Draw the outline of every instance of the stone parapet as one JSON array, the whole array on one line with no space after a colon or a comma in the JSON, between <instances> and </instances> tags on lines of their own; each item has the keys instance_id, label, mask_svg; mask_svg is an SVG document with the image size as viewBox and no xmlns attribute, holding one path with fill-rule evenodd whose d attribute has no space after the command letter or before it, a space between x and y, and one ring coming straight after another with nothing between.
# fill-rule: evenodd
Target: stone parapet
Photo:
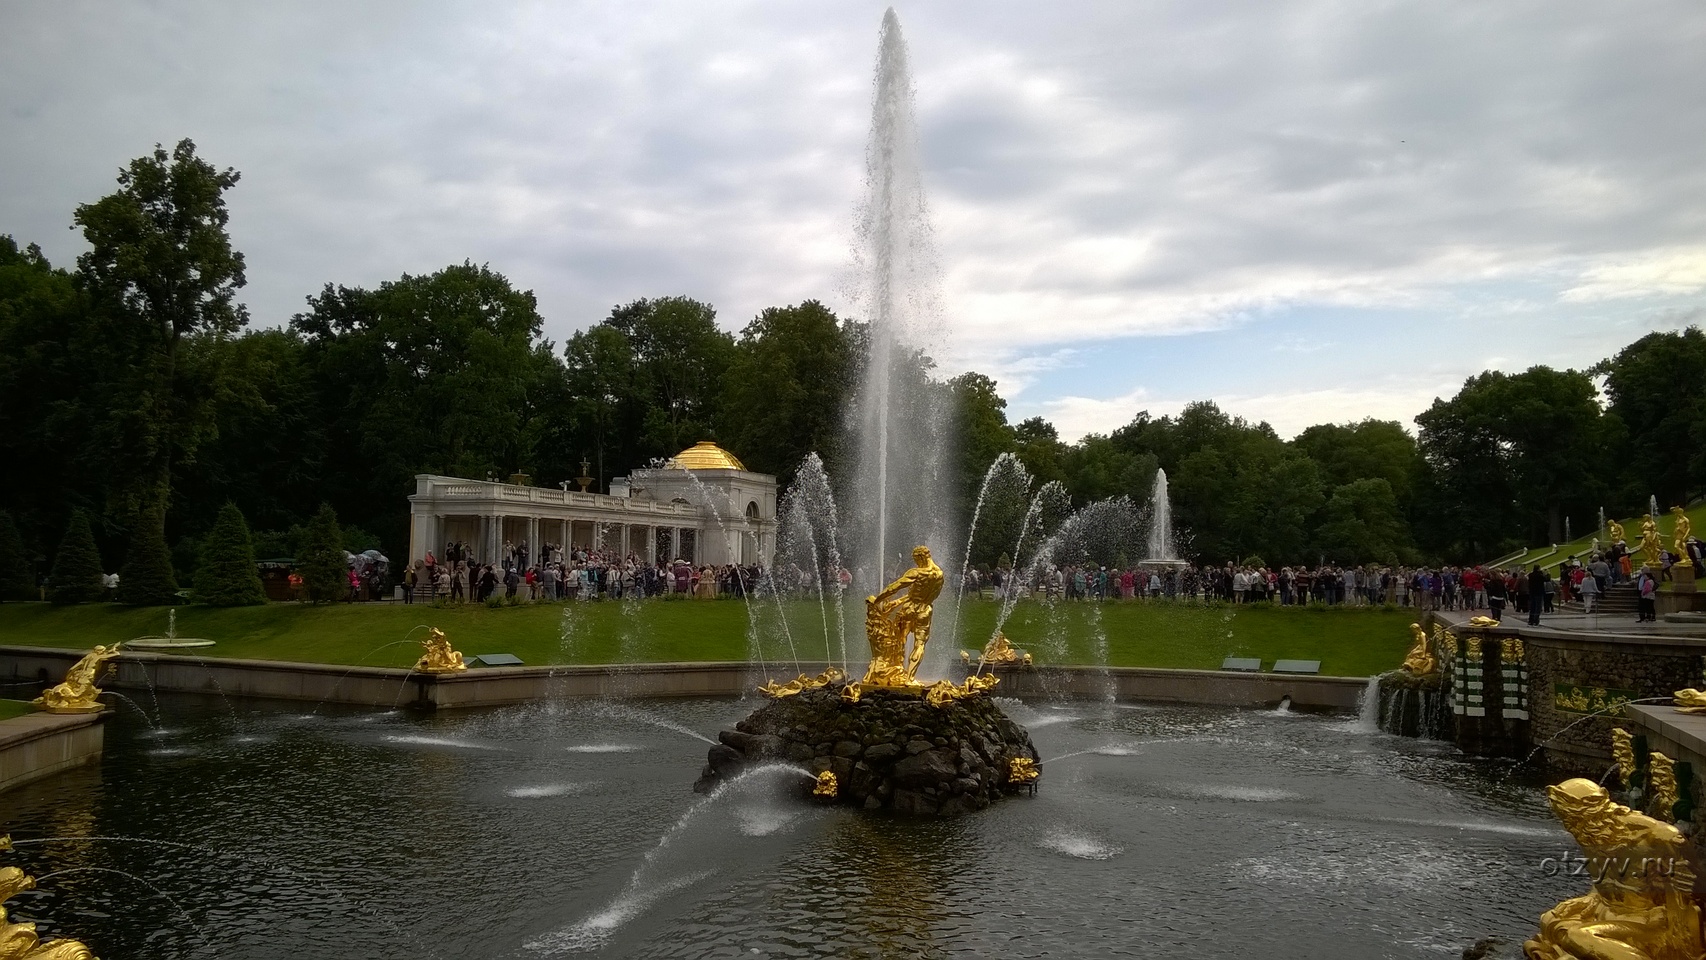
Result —
<instances>
[{"instance_id":1,"label":"stone parapet","mask_svg":"<svg viewBox=\"0 0 1706 960\"><path fill-rule=\"evenodd\" d=\"M107 714L55 715L40 713L0 721L0 793L69 769L100 760L104 743L104 721Z\"/></svg>"}]
</instances>

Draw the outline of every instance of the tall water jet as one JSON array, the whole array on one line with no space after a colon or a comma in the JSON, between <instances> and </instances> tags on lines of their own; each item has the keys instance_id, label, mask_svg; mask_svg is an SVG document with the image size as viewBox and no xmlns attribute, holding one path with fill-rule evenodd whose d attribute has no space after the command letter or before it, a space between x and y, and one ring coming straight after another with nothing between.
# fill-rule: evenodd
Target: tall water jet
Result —
<instances>
[{"instance_id":1,"label":"tall water jet","mask_svg":"<svg viewBox=\"0 0 1706 960\"><path fill-rule=\"evenodd\" d=\"M1167 478L1165 470L1157 468L1151 500L1150 523L1147 541L1147 555L1143 562L1153 564L1171 564L1179 562L1174 538Z\"/></svg>"},{"instance_id":2,"label":"tall water jet","mask_svg":"<svg viewBox=\"0 0 1706 960\"><path fill-rule=\"evenodd\" d=\"M914 545L932 543L940 550L957 539L947 525L954 512L948 499L953 486L947 467L950 411L928 379L930 337L940 328L936 293L937 265L921 179L913 91L906 46L892 8L883 17L874 83L873 112L867 152L867 193L856 228L857 310L867 322L866 359L858 395L851 411L858 455L852 491L862 506L854 515L869 519L856 532L859 588L871 590L905 567L904 560Z\"/></svg>"}]
</instances>

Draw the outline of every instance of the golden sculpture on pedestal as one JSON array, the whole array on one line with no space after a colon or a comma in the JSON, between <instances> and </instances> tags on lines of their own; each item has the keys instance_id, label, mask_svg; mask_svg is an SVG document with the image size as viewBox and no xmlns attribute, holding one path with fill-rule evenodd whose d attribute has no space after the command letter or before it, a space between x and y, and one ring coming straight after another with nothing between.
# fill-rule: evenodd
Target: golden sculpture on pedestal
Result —
<instances>
[{"instance_id":1,"label":"golden sculpture on pedestal","mask_svg":"<svg viewBox=\"0 0 1706 960\"><path fill-rule=\"evenodd\" d=\"M67 939L59 939L41 943L36 935L34 923L12 923L7 918L4 903L17 893L35 888L35 880L16 867L0 868L0 960L98 960L84 943ZM0 851L11 851L10 836L0 836Z\"/></svg>"},{"instance_id":2,"label":"golden sculpture on pedestal","mask_svg":"<svg viewBox=\"0 0 1706 960\"><path fill-rule=\"evenodd\" d=\"M1477 627L1492 627L1500 625L1500 621L1488 616L1478 615L1470 618L1468 622L1470 626Z\"/></svg>"},{"instance_id":3,"label":"golden sculpture on pedestal","mask_svg":"<svg viewBox=\"0 0 1706 960\"><path fill-rule=\"evenodd\" d=\"M1611 752L1617 767L1620 781L1626 789L1633 785L1637 769L1637 759L1634 751L1633 736L1624 728L1613 728L1611 732L1612 743Z\"/></svg>"},{"instance_id":4,"label":"golden sculpture on pedestal","mask_svg":"<svg viewBox=\"0 0 1706 960\"><path fill-rule=\"evenodd\" d=\"M1678 712L1690 714L1706 714L1706 690L1691 688L1673 691L1673 704Z\"/></svg>"},{"instance_id":5,"label":"golden sculpture on pedestal","mask_svg":"<svg viewBox=\"0 0 1706 960\"><path fill-rule=\"evenodd\" d=\"M1414 639L1413 645L1406 655L1402 665L1404 671L1414 677L1429 677L1439 672L1439 663L1435 656L1426 633L1419 623L1410 624Z\"/></svg>"},{"instance_id":6,"label":"golden sculpture on pedestal","mask_svg":"<svg viewBox=\"0 0 1706 960\"><path fill-rule=\"evenodd\" d=\"M1011 642L998 630L979 654L978 666L1019 664L1029 666L1034 662L1031 654L1013 647ZM970 666L971 656L969 651L961 650L961 660Z\"/></svg>"},{"instance_id":7,"label":"golden sculpture on pedestal","mask_svg":"<svg viewBox=\"0 0 1706 960\"><path fill-rule=\"evenodd\" d=\"M1606 790L1589 780L1578 778L1547 788L1551 807L1587 856L1586 874L1594 878L1592 892L1563 902L1542 916L1540 933L1523 945L1528 960L1681 960L1700 957L1706 949L1701 937L1701 910L1692 897L1696 879L1687 839L1673 826L1613 802Z\"/></svg>"},{"instance_id":8,"label":"golden sculpture on pedestal","mask_svg":"<svg viewBox=\"0 0 1706 960\"><path fill-rule=\"evenodd\" d=\"M1016 757L1009 760L1008 771L1008 784L1023 785L1033 783L1040 777L1040 771L1033 759L1026 757Z\"/></svg>"},{"instance_id":9,"label":"golden sculpture on pedestal","mask_svg":"<svg viewBox=\"0 0 1706 960\"><path fill-rule=\"evenodd\" d=\"M1662 562L1662 546L1655 519L1651 515L1642 518L1641 552L1643 565L1651 567L1656 571Z\"/></svg>"},{"instance_id":10,"label":"golden sculpture on pedestal","mask_svg":"<svg viewBox=\"0 0 1706 960\"><path fill-rule=\"evenodd\" d=\"M1609 539L1612 543L1621 542L1626 540L1625 530L1621 524L1615 520L1607 520L1607 527Z\"/></svg>"},{"instance_id":11,"label":"golden sculpture on pedestal","mask_svg":"<svg viewBox=\"0 0 1706 960\"><path fill-rule=\"evenodd\" d=\"M837 799L839 790L837 776L832 771L824 771L817 776L812 792L813 797L831 800Z\"/></svg>"},{"instance_id":12,"label":"golden sculpture on pedestal","mask_svg":"<svg viewBox=\"0 0 1706 960\"><path fill-rule=\"evenodd\" d=\"M1682 506L1673 506L1670 511L1675 518L1673 528L1673 545L1676 556L1681 560L1687 560L1690 556L1687 546L1687 542L1691 534L1691 522Z\"/></svg>"},{"instance_id":13,"label":"golden sculpture on pedestal","mask_svg":"<svg viewBox=\"0 0 1706 960\"><path fill-rule=\"evenodd\" d=\"M871 661L866 674L860 682L863 686L920 689L915 677L929 639L933 603L943 587L944 573L934 562L927 546L918 546L913 551L914 566L874 596L867 597L866 631L871 650ZM913 642L910 654L906 651L909 634Z\"/></svg>"},{"instance_id":14,"label":"golden sculpture on pedestal","mask_svg":"<svg viewBox=\"0 0 1706 960\"><path fill-rule=\"evenodd\" d=\"M97 698L101 692L96 684L108 667L108 661L120 654L122 643L110 646L97 645L70 668L63 682L48 689L31 703L44 712L59 714L95 713L103 709Z\"/></svg>"},{"instance_id":15,"label":"golden sculpture on pedestal","mask_svg":"<svg viewBox=\"0 0 1706 960\"><path fill-rule=\"evenodd\" d=\"M415 666L415 671L420 673L439 674L460 672L468 669L462 654L452 648L442 630L435 627L430 629L428 638L422 641L425 652Z\"/></svg>"}]
</instances>

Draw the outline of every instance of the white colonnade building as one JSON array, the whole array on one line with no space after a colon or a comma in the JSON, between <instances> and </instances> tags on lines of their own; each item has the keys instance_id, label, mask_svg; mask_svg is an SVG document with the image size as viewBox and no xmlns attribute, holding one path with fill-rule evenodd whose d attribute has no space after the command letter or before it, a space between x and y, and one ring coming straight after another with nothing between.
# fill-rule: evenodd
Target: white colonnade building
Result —
<instances>
[{"instance_id":1,"label":"white colonnade building","mask_svg":"<svg viewBox=\"0 0 1706 960\"><path fill-rule=\"evenodd\" d=\"M500 560L505 544L528 544L530 562L537 561L542 543L601 551L623 557L636 554L645 564L683 559L696 565L769 564L776 542L777 482L774 476L748 471L735 456L711 442L701 442L675 456L662 468L637 470L611 481L609 494L418 474L416 492L410 496L410 562L423 559L429 550L441 560L448 542L468 543L473 557L485 563Z\"/></svg>"}]
</instances>

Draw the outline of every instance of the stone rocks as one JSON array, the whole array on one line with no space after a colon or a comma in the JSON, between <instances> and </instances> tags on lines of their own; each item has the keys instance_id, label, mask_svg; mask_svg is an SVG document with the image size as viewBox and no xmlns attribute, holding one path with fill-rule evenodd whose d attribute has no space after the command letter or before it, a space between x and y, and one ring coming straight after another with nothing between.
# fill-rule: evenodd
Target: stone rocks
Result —
<instances>
[{"instance_id":1,"label":"stone rocks","mask_svg":"<svg viewBox=\"0 0 1706 960\"><path fill-rule=\"evenodd\" d=\"M974 695L937 708L916 696L888 690L866 690L858 704L842 701L839 686L831 686L768 702L729 731L719 733L720 742L708 751L708 763L693 789L703 793L754 765L779 762L796 763L815 775L827 770L836 774L840 787L838 802L870 810L886 809L906 815L953 815L983 809L1010 791L1006 781L1009 762L1017 757L1039 759L1026 731L1006 717L989 697ZM805 793L810 782L802 775L801 790Z\"/></svg>"}]
</instances>

